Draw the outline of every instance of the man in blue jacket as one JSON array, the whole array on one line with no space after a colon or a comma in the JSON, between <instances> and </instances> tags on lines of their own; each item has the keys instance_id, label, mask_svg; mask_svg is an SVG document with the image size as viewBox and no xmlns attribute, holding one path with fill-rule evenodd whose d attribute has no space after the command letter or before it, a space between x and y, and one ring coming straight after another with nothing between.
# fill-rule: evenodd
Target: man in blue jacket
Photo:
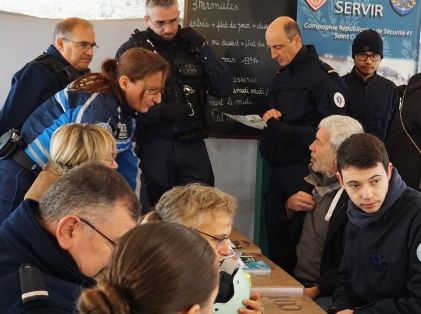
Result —
<instances>
[{"instance_id":1,"label":"man in blue jacket","mask_svg":"<svg viewBox=\"0 0 421 314\"><path fill-rule=\"evenodd\" d=\"M179 24L179 8L177 0L147 0L145 5L147 29L143 31L135 30L130 39L119 48L117 56L121 55L124 51L133 47L140 47L154 51L164 57L171 65L169 74L166 81L161 103L154 107L144 114L139 114L139 130L137 138L138 152L141 162L142 173L146 181L146 187L151 205L155 204L163 193L175 186L195 182L200 182L214 186L214 177L212 167L204 140L207 136L208 130L208 124L206 114L208 108L207 101L208 93L217 97L225 97L230 95L232 91L232 78L229 68L215 53L205 38L190 28L182 28Z\"/></svg>"},{"instance_id":2,"label":"man in blue jacket","mask_svg":"<svg viewBox=\"0 0 421 314\"><path fill-rule=\"evenodd\" d=\"M75 302L82 288L92 286L108 262L116 241L135 225L139 204L138 199L123 177L112 169L98 163L91 162L71 170L55 182L42 198L39 204L32 200L25 200L3 223L0 228L0 296L0 304L1 312L6 314L19 313L74 313Z\"/></svg>"},{"instance_id":3,"label":"man in blue jacket","mask_svg":"<svg viewBox=\"0 0 421 314\"><path fill-rule=\"evenodd\" d=\"M421 313L421 193L408 187L390 162L383 143L375 136L368 134L356 134L347 139L340 147L337 153L338 178L350 198L347 211L349 222L347 227L344 253L340 269L338 286L334 293L332 312L343 314L362 314Z\"/></svg>"},{"instance_id":4,"label":"man in blue jacket","mask_svg":"<svg viewBox=\"0 0 421 314\"><path fill-rule=\"evenodd\" d=\"M87 20L76 18L69 18L59 22L56 26L54 32L54 43L49 46L46 52L36 58L27 64L13 76L11 88L4 104L0 112L0 135L13 128L20 130L24 122L33 111L41 104L57 92L63 89L71 82L80 76L89 72L88 68L93 56L93 51L96 46L93 25Z\"/></svg>"},{"instance_id":5,"label":"man in blue jacket","mask_svg":"<svg viewBox=\"0 0 421 314\"><path fill-rule=\"evenodd\" d=\"M268 190L265 196L265 207L268 236L269 257L279 265L283 266L285 249L288 233L289 224L281 220L280 214L289 196L298 191L302 185L302 178L307 175L310 154L308 148L315 137L317 127L321 119L332 114L345 114L345 101L346 85L334 70L328 65L320 60L314 46L310 45L303 45L298 24L288 16L283 16L274 20L266 30L266 42L271 52L271 56L281 67L277 72L268 93L268 101L263 118L268 124L260 143L260 151L262 155L269 163L268 174Z\"/></svg>"}]
</instances>

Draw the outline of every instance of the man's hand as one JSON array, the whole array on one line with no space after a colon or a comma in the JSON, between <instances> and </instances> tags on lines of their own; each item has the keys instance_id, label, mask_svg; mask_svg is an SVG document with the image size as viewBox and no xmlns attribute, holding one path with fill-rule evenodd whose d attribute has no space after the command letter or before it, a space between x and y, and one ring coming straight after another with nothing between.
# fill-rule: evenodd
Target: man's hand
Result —
<instances>
[{"instance_id":1,"label":"man's hand","mask_svg":"<svg viewBox=\"0 0 421 314\"><path fill-rule=\"evenodd\" d=\"M262 314L264 313L264 309L263 305L260 301L259 303L260 298L260 294L258 293L253 293L253 294L250 298L250 299L243 300L243 304L247 307L243 307L238 310L238 314Z\"/></svg>"},{"instance_id":2,"label":"man's hand","mask_svg":"<svg viewBox=\"0 0 421 314\"><path fill-rule=\"evenodd\" d=\"M270 109L263 114L262 119L266 122L270 119L272 118L280 120L279 119L281 118L282 114L281 112L275 109Z\"/></svg>"},{"instance_id":3,"label":"man's hand","mask_svg":"<svg viewBox=\"0 0 421 314\"><path fill-rule=\"evenodd\" d=\"M309 297L314 300L320 295L320 289L316 286L312 286L314 287L304 288L304 295L305 295Z\"/></svg>"},{"instance_id":4,"label":"man's hand","mask_svg":"<svg viewBox=\"0 0 421 314\"><path fill-rule=\"evenodd\" d=\"M347 309L345 310L343 310L336 313L337 314L353 314L354 312L353 310Z\"/></svg>"},{"instance_id":5,"label":"man's hand","mask_svg":"<svg viewBox=\"0 0 421 314\"><path fill-rule=\"evenodd\" d=\"M179 39L183 41L185 41L193 45L194 46L201 47L205 41L206 39L195 31L190 27L186 27L188 28L184 28L180 29L179 34Z\"/></svg>"},{"instance_id":6,"label":"man's hand","mask_svg":"<svg viewBox=\"0 0 421 314\"><path fill-rule=\"evenodd\" d=\"M301 191L299 191L288 198L286 205L286 206L289 210L297 212L302 211L311 211L315 209L316 203L313 198L311 194Z\"/></svg>"}]
</instances>

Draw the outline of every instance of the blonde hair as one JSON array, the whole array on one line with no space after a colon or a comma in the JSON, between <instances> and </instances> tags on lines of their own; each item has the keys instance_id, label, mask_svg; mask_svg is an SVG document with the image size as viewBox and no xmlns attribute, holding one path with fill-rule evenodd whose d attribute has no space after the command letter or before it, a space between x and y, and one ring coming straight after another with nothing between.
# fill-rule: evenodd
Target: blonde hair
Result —
<instances>
[{"instance_id":1,"label":"blonde hair","mask_svg":"<svg viewBox=\"0 0 421 314\"><path fill-rule=\"evenodd\" d=\"M187 227L194 228L200 227L204 222L205 216L210 214L213 216L218 213L224 213L233 220L238 206L236 199L232 196L214 187L207 186L197 183L184 186L178 186L164 193L159 200L155 208L156 214L161 220L166 221L179 223ZM151 220L155 220L158 217L151 217Z\"/></svg>"},{"instance_id":2,"label":"blonde hair","mask_svg":"<svg viewBox=\"0 0 421 314\"><path fill-rule=\"evenodd\" d=\"M53 135L50 146L50 159L45 169L49 169L61 175L68 170L86 161L95 160L99 161L104 160L108 160L112 161L116 155L116 143L111 133L103 127L92 124L80 124L73 123L66 124L57 129Z\"/></svg>"}]
</instances>

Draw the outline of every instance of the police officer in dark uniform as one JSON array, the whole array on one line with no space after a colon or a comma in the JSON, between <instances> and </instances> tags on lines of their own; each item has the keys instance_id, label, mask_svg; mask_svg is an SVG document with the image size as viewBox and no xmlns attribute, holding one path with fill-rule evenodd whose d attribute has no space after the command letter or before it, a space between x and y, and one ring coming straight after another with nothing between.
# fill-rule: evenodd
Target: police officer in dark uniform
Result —
<instances>
[{"instance_id":1,"label":"police officer in dark uniform","mask_svg":"<svg viewBox=\"0 0 421 314\"><path fill-rule=\"evenodd\" d=\"M75 304L81 290L95 285L95 279L100 276L107 264L117 241L136 224L135 216L139 207L138 198L126 182L116 171L102 164L90 162L72 169L57 180L44 195L40 203L29 199L22 202L16 210L0 225L0 308L2 314L26 313L53 314L75 313Z\"/></svg>"},{"instance_id":2,"label":"police officer in dark uniform","mask_svg":"<svg viewBox=\"0 0 421 314\"><path fill-rule=\"evenodd\" d=\"M207 94L209 93L217 97L226 97L232 92L232 79L228 66L216 55L203 37L190 28L180 28L179 23L179 10L177 0L146 0L146 19L148 27L145 31L135 30L129 40L121 46L117 53L118 56L128 49L134 47L140 47L152 50L163 56L171 64L170 73L166 82L161 104L153 107L148 113L139 115L138 151L141 161L141 167L151 205L155 204L162 194L174 186L194 182L202 182L212 186L214 182L214 176L204 140L207 134L208 126L205 114L207 106Z\"/></svg>"},{"instance_id":3,"label":"police officer in dark uniform","mask_svg":"<svg viewBox=\"0 0 421 314\"><path fill-rule=\"evenodd\" d=\"M13 128L20 129L24 122L35 109L46 100L60 90L64 89L68 84L80 76L89 72L88 68L93 56L93 50L96 46L93 25L87 20L76 18L68 18L58 23L55 28L54 33L54 43L49 46L46 52L36 58L27 64L13 76L12 85L3 107L0 112L0 135Z\"/></svg>"},{"instance_id":4,"label":"police officer in dark uniform","mask_svg":"<svg viewBox=\"0 0 421 314\"><path fill-rule=\"evenodd\" d=\"M301 188L308 169L309 159L309 146L315 137L317 126L321 119L332 114L345 114L345 99L346 85L332 68L320 60L314 46L303 46L299 28L294 20L284 15L274 20L269 26L266 32L266 42L271 51L271 57L278 62L281 68L277 73L268 93L267 111L263 114L263 118L268 124L260 143L260 152L269 164L268 179L268 190L265 196L265 209L268 237L269 257L283 267L284 253L290 224L280 217L286 214L285 206L288 197L296 192Z\"/></svg>"}]
</instances>

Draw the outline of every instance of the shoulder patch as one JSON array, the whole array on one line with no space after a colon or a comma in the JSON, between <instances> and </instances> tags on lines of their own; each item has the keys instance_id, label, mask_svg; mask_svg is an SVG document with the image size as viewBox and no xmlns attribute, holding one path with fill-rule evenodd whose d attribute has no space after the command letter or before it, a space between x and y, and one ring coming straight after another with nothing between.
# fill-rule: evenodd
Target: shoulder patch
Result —
<instances>
[{"instance_id":1,"label":"shoulder patch","mask_svg":"<svg viewBox=\"0 0 421 314\"><path fill-rule=\"evenodd\" d=\"M345 99L342 93L338 92L335 92L335 94L333 96L334 99L333 99L336 106L340 108L343 108L345 105Z\"/></svg>"},{"instance_id":2,"label":"shoulder patch","mask_svg":"<svg viewBox=\"0 0 421 314\"><path fill-rule=\"evenodd\" d=\"M328 64L320 60L320 64L323 69L330 75L334 75L338 76L338 73Z\"/></svg>"},{"instance_id":3,"label":"shoulder patch","mask_svg":"<svg viewBox=\"0 0 421 314\"><path fill-rule=\"evenodd\" d=\"M420 262L421 262L421 243L417 246L416 253L417 257Z\"/></svg>"}]
</instances>

